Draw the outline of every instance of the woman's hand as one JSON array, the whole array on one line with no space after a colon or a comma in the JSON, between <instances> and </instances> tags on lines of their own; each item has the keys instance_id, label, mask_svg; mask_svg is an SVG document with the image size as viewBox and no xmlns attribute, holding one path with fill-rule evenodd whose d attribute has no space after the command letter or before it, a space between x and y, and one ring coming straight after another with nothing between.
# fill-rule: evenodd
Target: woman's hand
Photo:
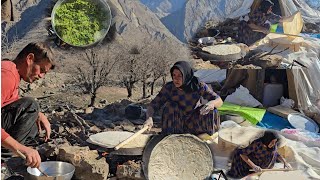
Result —
<instances>
[{"instance_id":1,"label":"woman's hand","mask_svg":"<svg viewBox=\"0 0 320 180\"><path fill-rule=\"evenodd\" d=\"M292 169L292 166L288 163L287 162L280 154L278 154L278 158L282 163L283 161L284 167L284 168L291 169Z\"/></svg>"},{"instance_id":2,"label":"woman's hand","mask_svg":"<svg viewBox=\"0 0 320 180\"><path fill-rule=\"evenodd\" d=\"M208 114L211 110L214 110L215 106L213 102L209 101L211 102L206 103L208 104L203 105L203 106L200 110L200 115L204 115Z\"/></svg>"},{"instance_id":3,"label":"woman's hand","mask_svg":"<svg viewBox=\"0 0 320 180\"><path fill-rule=\"evenodd\" d=\"M292 167L289 163L285 162L284 163L284 168L288 169L292 169Z\"/></svg>"},{"instance_id":4,"label":"woman's hand","mask_svg":"<svg viewBox=\"0 0 320 180\"><path fill-rule=\"evenodd\" d=\"M143 128L144 127L148 126L149 127L148 130L149 132L153 126L153 119L154 118L150 117L144 122Z\"/></svg>"},{"instance_id":5,"label":"woman's hand","mask_svg":"<svg viewBox=\"0 0 320 180\"><path fill-rule=\"evenodd\" d=\"M262 32L264 34L268 35L270 32L271 31L267 29L263 29Z\"/></svg>"},{"instance_id":6,"label":"woman's hand","mask_svg":"<svg viewBox=\"0 0 320 180\"><path fill-rule=\"evenodd\" d=\"M262 172L262 168L260 166L254 165L253 170L256 172Z\"/></svg>"},{"instance_id":7,"label":"woman's hand","mask_svg":"<svg viewBox=\"0 0 320 180\"><path fill-rule=\"evenodd\" d=\"M200 110L200 115L205 115L209 113L209 112L214 110L217 107L221 107L221 106L223 102L220 97L218 99L210 101L204 105L203 106Z\"/></svg>"},{"instance_id":8,"label":"woman's hand","mask_svg":"<svg viewBox=\"0 0 320 180\"><path fill-rule=\"evenodd\" d=\"M42 128L43 126L46 132L45 140L46 142L49 138L50 139L51 130L51 126L50 123L47 118L43 113L39 112L39 115L37 121L37 126L40 134L42 130Z\"/></svg>"}]
</instances>

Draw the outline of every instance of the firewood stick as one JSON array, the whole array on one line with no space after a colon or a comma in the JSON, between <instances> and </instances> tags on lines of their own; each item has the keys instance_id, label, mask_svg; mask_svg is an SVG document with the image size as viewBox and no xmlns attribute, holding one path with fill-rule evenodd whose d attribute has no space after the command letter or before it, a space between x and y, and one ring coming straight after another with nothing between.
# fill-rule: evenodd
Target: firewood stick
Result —
<instances>
[{"instance_id":1,"label":"firewood stick","mask_svg":"<svg viewBox=\"0 0 320 180\"><path fill-rule=\"evenodd\" d=\"M78 143L82 144L86 144L86 142L84 141L79 137L72 132L70 130L68 127L65 127L66 132L74 138Z\"/></svg>"},{"instance_id":2,"label":"firewood stick","mask_svg":"<svg viewBox=\"0 0 320 180\"><path fill-rule=\"evenodd\" d=\"M75 113L73 113L68 105L66 105L67 108L72 114L76 120L77 122L78 123L88 129L91 127L85 122L85 120Z\"/></svg>"}]
</instances>

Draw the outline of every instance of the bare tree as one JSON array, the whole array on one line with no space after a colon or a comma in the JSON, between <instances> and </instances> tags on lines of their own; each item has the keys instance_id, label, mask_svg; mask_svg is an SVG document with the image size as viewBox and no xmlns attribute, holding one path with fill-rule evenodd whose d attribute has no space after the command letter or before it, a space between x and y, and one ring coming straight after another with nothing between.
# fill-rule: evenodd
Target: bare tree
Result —
<instances>
[{"instance_id":1,"label":"bare tree","mask_svg":"<svg viewBox=\"0 0 320 180\"><path fill-rule=\"evenodd\" d=\"M171 63L186 58L183 58L188 56L188 54L184 52L182 54L182 46L173 46L169 41L161 42L155 40L145 39L139 42L139 46L130 46L132 47L122 54L124 61L122 61L120 68L122 73L124 74L120 74L121 79L122 83L127 89L128 93L128 97L132 97L132 92L134 85L138 82L142 82L142 98L148 97L147 90L149 88L151 88L151 95L155 94L154 93L154 87L157 80L167 76Z\"/></svg>"},{"instance_id":2,"label":"bare tree","mask_svg":"<svg viewBox=\"0 0 320 180\"><path fill-rule=\"evenodd\" d=\"M153 49L154 49L152 59L151 70L150 85L151 91L151 95L155 94L154 93L154 88L156 81L162 77L162 78L166 78L167 75L169 71L170 65L171 62L176 58L173 52L171 51L170 50L167 45L159 43L160 44L155 45ZM164 80L163 85L166 83ZM160 52L159 50L160 48Z\"/></svg>"},{"instance_id":3,"label":"bare tree","mask_svg":"<svg viewBox=\"0 0 320 180\"><path fill-rule=\"evenodd\" d=\"M127 98L128 97L129 99L132 95L132 91L134 87L135 83L136 83L140 80L139 71L138 59L140 55L140 51L138 47L137 46L133 46L129 51L127 55L125 51L122 57L123 57L123 59L120 68L123 73L121 75L121 80L122 84L126 87L128 94Z\"/></svg>"},{"instance_id":4,"label":"bare tree","mask_svg":"<svg viewBox=\"0 0 320 180\"><path fill-rule=\"evenodd\" d=\"M89 106L94 106L97 95L97 90L101 87L107 84L108 80L107 78L108 76L111 72L115 65L117 61L110 56L106 56L108 57L102 59L96 49L92 48L85 51L83 61L84 65L77 65L76 68L78 75L76 79L80 84L84 91L85 92L90 94L91 96L91 100ZM108 52L110 51L110 47L108 47Z\"/></svg>"},{"instance_id":5,"label":"bare tree","mask_svg":"<svg viewBox=\"0 0 320 180\"><path fill-rule=\"evenodd\" d=\"M142 61L142 59L139 59L139 64L142 64L139 66L139 70L140 80L142 84L142 98L146 98L147 96L147 90L148 80L151 76L152 75L151 66L152 64L147 58L146 61Z\"/></svg>"},{"instance_id":6,"label":"bare tree","mask_svg":"<svg viewBox=\"0 0 320 180\"><path fill-rule=\"evenodd\" d=\"M1 49L2 53L10 53L16 46L18 39L17 31L16 33L13 37L9 37L8 32L7 32L4 30L2 30L1 35Z\"/></svg>"}]
</instances>

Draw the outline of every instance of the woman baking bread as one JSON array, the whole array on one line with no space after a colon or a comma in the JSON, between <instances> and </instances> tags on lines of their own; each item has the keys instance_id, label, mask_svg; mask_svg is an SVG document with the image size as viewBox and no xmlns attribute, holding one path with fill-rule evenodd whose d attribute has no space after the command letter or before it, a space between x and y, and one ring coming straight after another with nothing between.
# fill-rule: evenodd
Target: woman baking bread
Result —
<instances>
[{"instance_id":1,"label":"woman baking bread","mask_svg":"<svg viewBox=\"0 0 320 180\"><path fill-rule=\"evenodd\" d=\"M275 132L271 131L265 131L263 136L255 140L246 147L244 148L236 148L231 156L232 160L231 169L227 172L228 176L235 178L241 178L251 173L249 169L253 169L256 172L261 172L262 169L272 169L277 159L284 163L284 168L290 168L291 170L291 165L288 163L286 161L283 157L278 154L277 149L279 141L279 137Z\"/></svg>"},{"instance_id":2,"label":"woman baking bread","mask_svg":"<svg viewBox=\"0 0 320 180\"><path fill-rule=\"evenodd\" d=\"M214 127L213 123L214 119L213 112L214 109L220 107L223 103L222 99L214 92L204 82L200 82L197 77L194 76L193 71L189 63L185 61L177 61L170 70L173 81L164 85L159 93L151 102L147 109L145 126L149 126L149 130L153 125L153 121L152 117L155 109L159 109L164 105L162 116L162 134L166 135L171 134L175 134L188 133L196 135L207 133L208 135L212 135L214 131L213 128ZM203 105L200 102L201 97L209 101L209 102Z\"/></svg>"},{"instance_id":3,"label":"woman baking bread","mask_svg":"<svg viewBox=\"0 0 320 180\"><path fill-rule=\"evenodd\" d=\"M270 32L269 30L271 25L286 21L292 21L293 17L295 14L291 16L283 18L280 16L273 13L272 10L274 3L270 0L262 0L262 1L259 8L251 14L248 15L243 18L242 16L240 19L240 23L238 31L238 37L237 42L242 43L249 45L249 46L253 44L257 41L265 37Z\"/></svg>"}]
</instances>

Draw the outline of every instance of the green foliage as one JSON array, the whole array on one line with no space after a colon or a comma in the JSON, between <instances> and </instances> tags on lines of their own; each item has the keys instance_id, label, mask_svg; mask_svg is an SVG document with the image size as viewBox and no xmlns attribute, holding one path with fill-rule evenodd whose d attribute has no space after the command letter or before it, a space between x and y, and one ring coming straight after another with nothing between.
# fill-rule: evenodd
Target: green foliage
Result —
<instances>
[{"instance_id":1,"label":"green foliage","mask_svg":"<svg viewBox=\"0 0 320 180\"><path fill-rule=\"evenodd\" d=\"M102 8L101 4L96 3L91 0L69 0L61 4L56 10L54 21L55 29L62 40L69 44L77 46L82 46L90 44L95 42L107 28L105 22L111 17L107 17L108 13Z\"/></svg>"}]
</instances>

